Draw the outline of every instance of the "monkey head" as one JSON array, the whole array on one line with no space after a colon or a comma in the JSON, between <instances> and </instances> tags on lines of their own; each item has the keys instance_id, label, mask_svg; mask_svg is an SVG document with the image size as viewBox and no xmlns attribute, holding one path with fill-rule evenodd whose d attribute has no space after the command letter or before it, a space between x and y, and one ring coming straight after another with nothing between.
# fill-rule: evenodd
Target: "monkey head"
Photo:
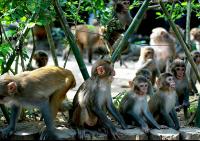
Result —
<instances>
[{"instance_id":1,"label":"monkey head","mask_svg":"<svg viewBox=\"0 0 200 141\"><path fill-rule=\"evenodd\" d=\"M155 56L154 49L151 47L145 47L141 48L141 54L143 57L144 61L147 61L149 59L154 59L154 54Z\"/></svg>"},{"instance_id":2,"label":"monkey head","mask_svg":"<svg viewBox=\"0 0 200 141\"><path fill-rule=\"evenodd\" d=\"M166 72L161 74L156 82L157 86L160 90L169 91L174 90L176 86L174 79L173 74Z\"/></svg>"},{"instance_id":3,"label":"monkey head","mask_svg":"<svg viewBox=\"0 0 200 141\"><path fill-rule=\"evenodd\" d=\"M108 60L106 59L101 59L97 61L96 61L92 67L91 72L91 77L94 78L100 78L100 79L104 78L108 78L109 81L112 81L113 80L113 76L115 76L115 72L113 64Z\"/></svg>"},{"instance_id":4,"label":"monkey head","mask_svg":"<svg viewBox=\"0 0 200 141\"><path fill-rule=\"evenodd\" d=\"M141 75L148 79L150 81L152 77L152 74L150 70L149 72L149 69L144 68L142 69L141 69L136 72L136 76Z\"/></svg>"},{"instance_id":5,"label":"monkey head","mask_svg":"<svg viewBox=\"0 0 200 141\"><path fill-rule=\"evenodd\" d=\"M41 50L39 50L35 52L33 56L33 59L35 59L37 66L40 67L46 66L48 62L48 55L45 51Z\"/></svg>"},{"instance_id":6,"label":"monkey head","mask_svg":"<svg viewBox=\"0 0 200 141\"><path fill-rule=\"evenodd\" d=\"M133 80L134 81L129 81L129 84L132 90L137 94L142 96L147 94L148 92L148 88L150 84L149 80L147 80L144 76L140 75L136 76Z\"/></svg>"},{"instance_id":7,"label":"monkey head","mask_svg":"<svg viewBox=\"0 0 200 141\"><path fill-rule=\"evenodd\" d=\"M200 51L196 50L195 50L191 52L192 57L195 63L198 65L200 64Z\"/></svg>"},{"instance_id":8,"label":"monkey head","mask_svg":"<svg viewBox=\"0 0 200 141\"><path fill-rule=\"evenodd\" d=\"M195 41L200 41L200 28L192 28L190 32L190 37L192 41L197 40Z\"/></svg>"},{"instance_id":9,"label":"monkey head","mask_svg":"<svg viewBox=\"0 0 200 141\"><path fill-rule=\"evenodd\" d=\"M178 58L174 60L171 65L171 71L174 75L176 78L181 80L184 79L185 76L186 66L184 61Z\"/></svg>"}]
</instances>

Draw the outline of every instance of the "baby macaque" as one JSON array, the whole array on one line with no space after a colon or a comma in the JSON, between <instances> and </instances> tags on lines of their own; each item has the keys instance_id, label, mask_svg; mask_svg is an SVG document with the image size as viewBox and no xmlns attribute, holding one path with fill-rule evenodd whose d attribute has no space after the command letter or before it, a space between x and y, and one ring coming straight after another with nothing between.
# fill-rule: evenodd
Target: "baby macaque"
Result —
<instances>
[{"instance_id":1,"label":"baby macaque","mask_svg":"<svg viewBox=\"0 0 200 141\"><path fill-rule=\"evenodd\" d=\"M116 109L112 101L111 92L111 83L115 74L115 72L112 63L109 61L104 59L100 59L94 64L93 64L91 72L91 77L84 82L82 84L79 88L73 100L73 110L72 123L77 127L80 129L78 135L79 138L84 138L85 134L85 129L83 128L90 127L98 127L102 128L102 126L106 128L109 137L113 138L114 139L118 138L118 136L116 128L113 124L111 120L107 117L107 111L117 120L124 130L126 127L126 125L122 117Z\"/></svg>"},{"instance_id":2,"label":"baby macaque","mask_svg":"<svg viewBox=\"0 0 200 141\"><path fill-rule=\"evenodd\" d=\"M149 80L148 80L143 76L139 75L135 77L132 82L129 82L131 89L128 93L128 94L123 97L120 104L119 110L122 115L124 118L127 124L132 124L133 121L137 123L145 133L148 133L150 130L148 123L154 127L152 128L155 128L160 129L161 127L155 120L154 118L149 110L147 99L148 87L149 89L150 84Z\"/></svg>"},{"instance_id":3,"label":"baby macaque","mask_svg":"<svg viewBox=\"0 0 200 141\"><path fill-rule=\"evenodd\" d=\"M20 114L20 110L22 106L33 106L39 108L42 114L45 123L47 128L47 132L46 139L59 139L55 133L55 127L53 121L60 107L60 105L64 99L67 92L76 85L76 82L74 76L70 70L64 69L59 67L51 66L45 66L32 71L27 71L17 74L13 76L8 75L4 75L0 76L0 104L7 104L11 105L11 112L9 125L5 128L0 130L0 134L1 138L5 139L11 135L15 132L16 123Z\"/></svg>"},{"instance_id":4,"label":"baby macaque","mask_svg":"<svg viewBox=\"0 0 200 141\"><path fill-rule=\"evenodd\" d=\"M175 108L176 100L177 102L176 86L173 74L169 73L162 73L156 82L158 90L156 92L150 99L148 103L150 111L158 123L161 124L165 125L169 127L177 130L180 128L179 123L176 112Z\"/></svg>"},{"instance_id":5,"label":"baby macaque","mask_svg":"<svg viewBox=\"0 0 200 141\"><path fill-rule=\"evenodd\" d=\"M158 27L153 29L151 34L150 37L150 44L152 47L154 49L156 58L160 72L165 72L167 62L169 59L173 60L176 56L176 41L174 37L165 29L161 27Z\"/></svg>"}]
</instances>

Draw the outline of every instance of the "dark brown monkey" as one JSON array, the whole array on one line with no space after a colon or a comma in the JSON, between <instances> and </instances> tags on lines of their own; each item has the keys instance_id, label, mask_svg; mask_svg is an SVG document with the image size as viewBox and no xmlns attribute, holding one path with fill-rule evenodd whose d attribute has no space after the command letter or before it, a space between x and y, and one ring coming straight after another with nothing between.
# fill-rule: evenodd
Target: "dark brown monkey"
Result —
<instances>
[{"instance_id":1,"label":"dark brown monkey","mask_svg":"<svg viewBox=\"0 0 200 141\"><path fill-rule=\"evenodd\" d=\"M174 79L173 74L169 73L162 73L156 82L158 89L155 94L151 97L148 103L150 111L156 120L159 124L167 125L168 127L173 128L177 130L180 128L179 123L176 112L175 107L177 97L176 90L175 91L176 85Z\"/></svg>"},{"instance_id":2,"label":"dark brown monkey","mask_svg":"<svg viewBox=\"0 0 200 141\"><path fill-rule=\"evenodd\" d=\"M74 76L71 71L59 67L51 66L46 66L32 71L26 71L18 74L14 76L4 75L0 77L0 103L4 104L9 103L11 104L11 110L10 123L6 128L2 129L0 133L2 138L6 138L14 133L17 120L20 113L20 110L22 106L32 105L40 109L45 123L47 127L47 139L57 139L55 132L55 126L54 128L53 118L55 118L61 103L65 97L66 94L69 89L74 87L76 83Z\"/></svg>"},{"instance_id":3,"label":"dark brown monkey","mask_svg":"<svg viewBox=\"0 0 200 141\"><path fill-rule=\"evenodd\" d=\"M175 45L176 47L176 41L174 37L165 29L161 27L158 27L153 29L151 34L150 37L150 44L154 49L158 66L160 70L160 72L165 72L166 68L166 66L168 59L169 59L173 60L176 56L176 50Z\"/></svg>"},{"instance_id":4,"label":"dark brown monkey","mask_svg":"<svg viewBox=\"0 0 200 141\"><path fill-rule=\"evenodd\" d=\"M190 32L190 37L191 41L194 41L196 45L196 49L199 51L200 51L200 28L192 28Z\"/></svg>"},{"instance_id":5,"label":"dark brown monkey","mask_svg":"<svg viewBox=\"0 0 200 141\"><path fill-rule=\"evenodd\" d=\"M48 56L47 52L42 50L38 50L34 53L33 57L33 61L35 61L31 64L30 68L27 69L30 70L34 70L39 68L42 67L46 66L48 62L49 57Z\"/></svg>"},{"instance_id":6,"label":"dark brown monkey","mask_svg":"<svg viewBox=\"0 0 200 141\"><path fill-rule=\"evenodd\" d=\"M120 103L119 109L121 114L122 114L127 124L131 124L132 122L133 121L137 123L145 133L148 133L150 129L148 125L148 123L153 126L153 128L161 129L159 128L161 128L159 124L157 123L152 115L149 110L148 105L147 99L148 87L150 86L150 82L143 76L139 75L135 77L132 82L129 82L131 89L128 93L128 94L123 97Z\"/></svg>"},{"instance_id":7,"label":"dark brown monkey","mask_svg":"<svg viewBox=\"0 0 200 141\"><path fill-rule=\"evenodd\" d=\"M106 49L104 41L103 36L102 36L105 29L106 28L104 28L100 26L86 25L78 25L76 26L72 26L71 29L72 31L75 35L76 41L82 55L83 55L83 52L86 51L88 55L88 62L91 63L92 63L92 58L94 50L100 50L105 53L108 53L107 49Z\"/></svg>"},{"instance_id":8,"label":"dark brown monkey","mask_svg":"<svg viewBox=\"0 0 200 141\"><path fill-rule=\"evenodd\" d=\"M152 85L154 85L155 84L156 76L159 76L160 72L160 71L158 67L157 61L155 57L155 52L153 48L148 46L141 48L140 55L138 62L137 61L136 66L138 70L146 68L147 69L151 72L152 76L150 79L151 79Z\"/></svg>"},{"instance_id":9,"label":"dark brown monkey","mask_svg":"<svg viewBox=\"0 0 200 141\"><path fill-rule=\"evenodd\" d=\"M84 138L84 134L85 130L82 128L87 127L95 127L93 126L101 127L105 127L108 131L108 135L112 137L113 138L118 138L117 131L111 120L108 119L107 115L105 110L108 110L111 115L121 124L122 128L126 129L126 125L122 117L116 109L114 105L113 104L111 94L111 83L115 74L115 72L113 66L109 61L101 59L96 62L92 67L91 73L91 77L82 84L79 88L73 100L73 112L72 123L77 127L83 130L77 130L81 132L78 133L79 138Z\"/></svg>"},{"instance_id":10,"label":"dark brown monkey","mask_svg":"<svg viewBox=\"0 0 200 141\"><path fill-rule=\"evenodd\" d=\"M190 90L189 87L189 83L186 76L186 66L184 61L180 59L176 59L172 62L171 67L171 72L173 73L175 82L176 84L176 92L178 97L177 106L182 105L184 109L184 114L186 118L187 116L187 109L189 106L190 105L189 100L189 94Z\"/></svg>"},{"instance_id":11,"label":"dark brown monkey","mask_svg":"<svg viewBox=\"0 0 200 141\"><path fill-rule=\"evenodd\" d=\"M193 69L192 68L190 63L187 63L186 72L187 77L188 79L189 85L191 89L192 93L198 93L198 89L196 88L197 78L195 73ZM200 51L195 50L191 52L192 57L199 71L200 71Z\"/></svg>"}]
</instances>

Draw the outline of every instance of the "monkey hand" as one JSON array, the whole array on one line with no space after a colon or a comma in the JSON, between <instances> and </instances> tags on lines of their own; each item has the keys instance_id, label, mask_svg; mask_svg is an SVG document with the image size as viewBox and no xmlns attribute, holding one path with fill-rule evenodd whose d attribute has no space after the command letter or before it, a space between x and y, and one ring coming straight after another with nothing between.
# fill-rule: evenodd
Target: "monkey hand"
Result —
<instances>
[{"instance_id":1,"label":"monkey hand","mask_svg":"<svg viewBox=\"0 0 200 141\"><path fill-rule=\"evenodd\" d=\"M184 108L188 108L190 105L189 101L183 101L182 107L183 106Z\"/></svg>"},{"instance_id":2,"label":"monkey hand","mask_svg":"<svg viewBox=\"0 0 200 141\"><path fill-rule=\"evenodd\" d=\"M14 133L14 128L13 128L10 126L9 126L5 128L0 130L0 139L6 139Z\"/></svg>"}]
</instances>

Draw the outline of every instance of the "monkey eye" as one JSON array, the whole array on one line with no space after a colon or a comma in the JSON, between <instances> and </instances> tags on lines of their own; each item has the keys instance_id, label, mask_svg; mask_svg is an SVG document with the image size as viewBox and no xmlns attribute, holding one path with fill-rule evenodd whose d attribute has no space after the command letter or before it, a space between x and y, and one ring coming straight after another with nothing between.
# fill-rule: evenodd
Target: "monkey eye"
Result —
<instances>
[{"instance_id":1,"label":"monkey eye","mask_svg":"<svg viewBox=\"0 0 200 141\"><path fill-rule=\"evenodd\" d=\"M148 87L148 84L140 84L139 87Z\"/></svg>"},{"instance_id":2,"label":"monkey eye","mask_svg":"<svg viewBox=\"0 0 200 141\"><path fill-rule=\"evenodd\" d=\"M176 71L185 71L185 68L183 67L176 67Z\"/></svg>"}]
</instances>

